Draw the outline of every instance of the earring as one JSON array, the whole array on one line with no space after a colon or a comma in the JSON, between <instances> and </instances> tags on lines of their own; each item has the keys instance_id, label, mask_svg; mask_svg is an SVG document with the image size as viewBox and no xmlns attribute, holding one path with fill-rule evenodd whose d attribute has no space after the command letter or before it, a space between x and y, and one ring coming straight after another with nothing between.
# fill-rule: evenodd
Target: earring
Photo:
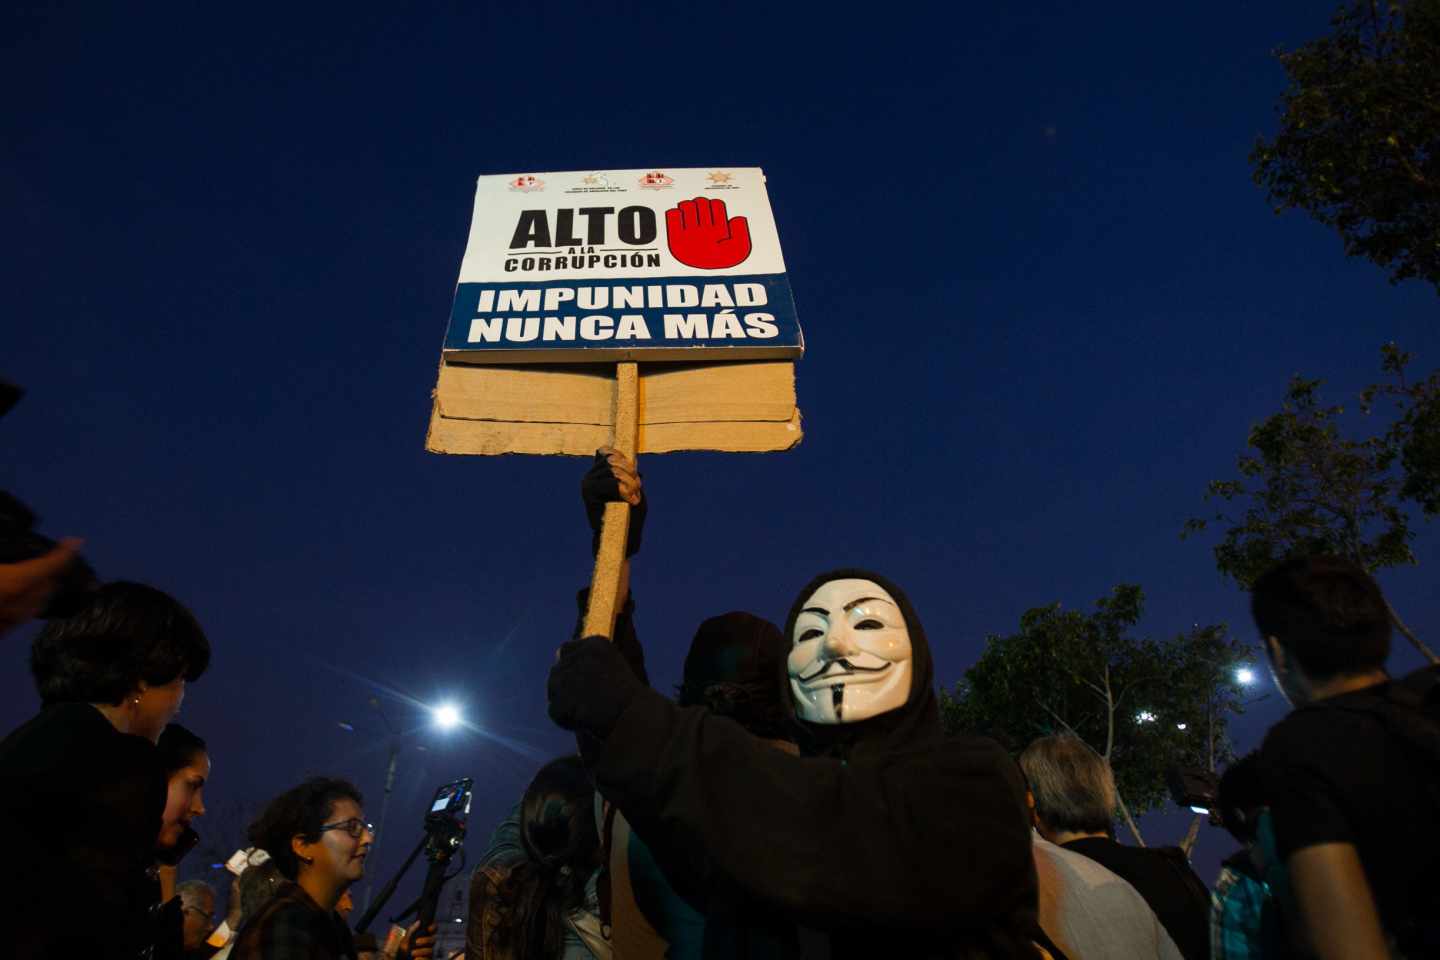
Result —
<instances>
[{"instance_id":1,"label":"earring","mask_svg":"<svg viewBox=\"0 0 1440 960\"><path fill-rule=\"evenodd\" d=\"M314 857L305 857L301 856L297 858L302 862L308 865L312 865L314 862Z\"/></svg>"}]
</instances>

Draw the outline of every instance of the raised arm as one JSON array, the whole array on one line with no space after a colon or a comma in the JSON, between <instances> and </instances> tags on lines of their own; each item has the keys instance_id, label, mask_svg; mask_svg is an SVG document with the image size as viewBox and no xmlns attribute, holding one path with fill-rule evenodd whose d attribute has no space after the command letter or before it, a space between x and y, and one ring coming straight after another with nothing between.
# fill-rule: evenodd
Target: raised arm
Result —
<instances>
[{"instance_id":1,"label":"raised arm","mask_svg":"<svg viewBox=\"0 0 1440 960\"><path fill-rule=\"evenodd\" d=\"M771 748L731 721L701 708L681 708L631 680L620 656L605 641L589 638L565 644L550 680L550 716L562 726L587 732L601 742L588 753L598 787L648 840L704 851L705 857L751 894L820 924L876 924L933 932L991 925L996 917L1034 900L1035 880L1022 788L1012 762L993 742L980 739L930 742L877 760L847 764L823 758L797 758Z\"/></svg>"}]
</instances>

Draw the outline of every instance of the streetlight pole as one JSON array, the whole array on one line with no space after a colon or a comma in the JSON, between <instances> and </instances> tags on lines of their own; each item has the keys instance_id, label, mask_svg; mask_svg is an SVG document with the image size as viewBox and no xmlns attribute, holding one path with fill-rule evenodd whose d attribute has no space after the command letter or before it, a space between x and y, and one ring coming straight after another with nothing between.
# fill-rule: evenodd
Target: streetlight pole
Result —
<instances>
[{"instance_id":1,"label":"streetlight pole","mask_svg":"<svg viewBox=\"0 0 1440 960\"><path fill-rule=\"evenodd\" d=\"M394 784L397 762L400 746L398 737L391 735L389 753L381 807L376 828L374 841L372 841L371 852L372 857L384 832L388 805ZM372 869L367 880L364 902L364 909L368 910L372 900L374 884L374 873Z\"/></svg>"},{"instance_id":2,"label":"streetlight pole","mask_svg":"<svg viewBox=\"0 0 1440 960\"><path fill-rule=\"evenodd\" d=\"M389 801L394 785L398 756L400 749L400 737L381 707L378 698L371 697L368 704L378 713L390 734L388 759L380 812L374 839L372 843L370 857L378 864L375 854L378 844L383 837ZM371 904L374 890L374 870L369 870L364 899L364 909L368 910Z\"/></svg>"}]
</instances>

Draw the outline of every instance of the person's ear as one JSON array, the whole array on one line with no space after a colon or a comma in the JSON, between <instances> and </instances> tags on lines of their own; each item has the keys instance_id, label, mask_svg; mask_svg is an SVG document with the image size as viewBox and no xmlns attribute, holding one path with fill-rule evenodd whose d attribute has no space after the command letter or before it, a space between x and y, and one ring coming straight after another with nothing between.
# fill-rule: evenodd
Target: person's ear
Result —
<instances>
[{"instance_id":1,"label":"person's ear","mask_svg":"<svg viewBox=\"0 0 1440 960\"><path fill-rule=\"evenodd\" d=\"M1272 636L1265 636L1265 643L1272 666L1277 674L1282 674L1288 670L1288 664L1285 650L1276 637Z\"/></svg>"},{"instance_id":2,"label":"person's ear","mask_svg":"<svg viewBox=\"0 0 1440 960\"><path fill-rule=\"evenodd\" d=\"M291 837L292 852L302 864L309 865L314 863L313 848L315 844L305 840L304 835L297 834Z\"/></svg>"}]
</instances>

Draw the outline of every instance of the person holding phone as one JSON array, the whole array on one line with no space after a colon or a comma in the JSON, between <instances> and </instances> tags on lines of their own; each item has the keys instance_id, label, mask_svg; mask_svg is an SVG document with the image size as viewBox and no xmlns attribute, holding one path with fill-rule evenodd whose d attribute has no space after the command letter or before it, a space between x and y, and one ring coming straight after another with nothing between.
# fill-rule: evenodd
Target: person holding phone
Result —
<instances>
[{"instance_id":1,"label":"person holding phone","mask_svg":"<svg viewBox=\"0 0 1440 960\"><path fill-rule=\"evenodd\" d=\"M179 724L171 723L162 731L157 747L167 784L167 801L160 823L155 852L161 884L162 903L157 941L157 960L185 955L199 948L215 927L213 921L196 942L195 932L199 917L181 895L183 891L175 884L176 868L181 859L198 843L199 837L192 825L193 820L204 815L203 790L211 771L211 760L204 740ZM206 957L215 950L202 951Z\"/></svg>"}]
</instances>

